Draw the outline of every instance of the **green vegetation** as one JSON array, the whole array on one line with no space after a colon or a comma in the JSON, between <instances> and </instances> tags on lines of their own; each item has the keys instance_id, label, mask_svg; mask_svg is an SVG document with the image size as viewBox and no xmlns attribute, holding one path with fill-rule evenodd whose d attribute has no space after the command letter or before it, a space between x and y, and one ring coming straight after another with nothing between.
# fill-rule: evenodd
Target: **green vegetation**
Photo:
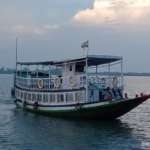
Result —
<instances>
[{"instance_id":1,"label":"green vegetation","mask_svg":"<svg viewBox=\"0 0 150 150\"><path fill-rule=\"evenodd\" d=\"M15 69L13 69L1 67L0 70L0 74L13 74L15 71Z\"/></svg>"},{"instance_id":2,"label":"green vegetation","mask_svg":"<svg viewBox=\"0 0 150 150\"><path fill-rule=\"evenodd\" d=\"M150 76L150 73L143 73L131 72L127 72L123 74L125 75L123 76ZM15 69L1 67L0 70L0 74L14 74L15 70ZM57 69L57 71L55 68L53 71L52 69L52 74L59 74L57 75L61 74L61 70ZM118 75L121 73L116 72L112 72L111 75ZM106 75L109 73L105 72L103 72L98 74L102 75Z\"/></svg>"}]
</instances>

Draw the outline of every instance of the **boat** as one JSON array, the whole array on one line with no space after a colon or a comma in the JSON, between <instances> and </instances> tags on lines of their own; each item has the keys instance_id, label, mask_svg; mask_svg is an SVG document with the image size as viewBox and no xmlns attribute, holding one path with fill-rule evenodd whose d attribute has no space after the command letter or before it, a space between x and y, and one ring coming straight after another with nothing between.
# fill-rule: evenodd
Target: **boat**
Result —
<instances>
[{"instance_id":1,"label":"boat","mask_svg":"<svg viewBox=\"0 0 150 150\"><path fill-rule=\"evenodd\" d=\"M82 57L57 61L33 62L16 62L16 74L14 79L15 101L16 105L24 110L39 114L47 115L52 117L69 118L89 119L108 120L119 118L150 98L150 95L145 95L143 94L137 95L133 98L129 98L126 93L124 97L124 87L123 64L123 58L119 56L99 55L88 55ZM115 67L119 68L119 72L115 72L111 67Z\"/></svg>"}]
</instances>

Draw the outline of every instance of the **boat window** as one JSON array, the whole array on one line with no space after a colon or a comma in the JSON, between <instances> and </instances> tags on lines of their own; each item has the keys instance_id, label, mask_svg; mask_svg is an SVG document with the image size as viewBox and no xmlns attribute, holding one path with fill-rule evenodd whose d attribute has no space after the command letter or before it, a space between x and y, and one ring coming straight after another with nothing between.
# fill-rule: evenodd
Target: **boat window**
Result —
<instances>
[{"instance_id":1,"label":"boat window","mask_svg":"<svg viewBox=\"0 0 150 150\"><path fill-rule=\"evenodd\" d=\"M31 94L29 92L28 97L29 102L31 99Z\"/></svg>"},{"instance_id":2,"label":"boat window","mask_svg":"<svg viewBox=\"0 0 150 150\"><path fill-rule=\"evenodd\" d=\"M54 79L51 79L50 82L50 88L53 89L54 87L55 82Z\"/></svg>"},{"instance_id":3,"label":"boat window","mask_svg":"<svg viewBox=\"0 0 150 150\"><path fill-rule=\"evenodd\" d=\"M81 73L84 72L84 65L80 64L76 64L75 70L77 70L75 71Z\"/></svg>"},{"instance_id":4,"label":"boat window","mask_svg":"<svg viewBox=\"0 0 150 150\"><path fill-rule=\"evenodd\" d=\"M64 95L62 94L58 94L57 97L57 102L64 102Z\"/></svg>"},{"instance_id":5,"label":"boat window","mask_svg":"<svg viewBox=\"0 0 150 150\"><path fill-rule=\"evenodd\" d=\"M20 91L18 91L18 98L20 98L21 94L20 96Z\"/></svg>"},{"instance_id":6,"label":"boat window","mask_svg":"<svg viewBox=\"0 0 150 150\"><path fill-rule=\"evenodd\" d=\"M15 96L18 97L18 91L16 89L15 94Z\"/></svg>"},{"instance_id":7,"label":"boat window","mask_svg":"<svg viewBox=\"0 0 150 150\"><path fill-rule=\"evenodd\" d=\"M73 102L73 94L71 93L66 93L66 102Z\"/></svg>"},{"instance_id":8,"label":"boat window","mask_svg":"<svg viewBox=\"0 0 150 150\"><path fill-rule=\"evenodd\" d=\"M49 101L51 103L55 102L55 94L50 94Z\"/></svg>"},{"instance_id":9,"label":"boat window","mask_svg":"<svg viewBox=\"0 0 150 150\"><path fill-rule=\"evenodd\" d=\"M37 94L37 101L40 102L42 101L42 95L41 94Z\"/></svg>"},{"instance_id":10,"label":"boat window","mask_svg":"<svg viewBox=\"0 0 150 150\"><path fill-rule=\"evenodd\" d=\"M23 99L23 92L21 92L21 99Z\"/></svg>"},{"instance_id":11,"label":"boat window","mask_svg":"<svg viewBox=\"0 0 150 150\"><path fill-rule=\"evenodd\" d=\"M81 101L85 101L86 97L86 95L85 91L81 91L80 94L81 92Z\"/></svg>"},{"instance_id":12,"label":"boat window","mask_svg":"<svg viewBox=\"0 0 150 150\"><path fill-rule=\"evenodd\" d=\"M84 101L85 99L85 92L83 91L79 91L81 92L76 92L75 95L75 100L78 102Z\"/></svg>"},{"instance_id":13,"label":"boat window","mask_svg":"<svg viewBox=\"0 0 150 150\"><path fill-rule=\"evenodd\" d=\"M19 95L19 91L16 91L16 96L18 99Z\"/></svg>"},{"instance_id":14,"label":"boat window","mask_svg":"<svg viewBox=\"0 0 150 150\"><path fill-rule=\"evenodd\" d=\"M19 91L17 90L15 94L18 99L19 96Z\"/></svg>"},{"instance_id":15,"label":"boat window","mask_svg":"<svg viewBox=\"0 0 150 150\"><path fill-rule=\"evenodd\" d=\"M24 100L27 100L27 93L25 91L24 96Z\"/></svg>"},{"instance_id":16,"label":"boat window","mask_svg":"<svg viewBox=\"0 0 150 150\"><path fill-rule=\"evenodd\" d=\"M15 94L15 96L18 97L18 91L16 89Z\"/></svg>"},{"instance_id":17,"label":"boat window","mask_svg":"<svg viewBox=\"0 0 150 150\"><path fill-rule=\"evenodd\" d=\"M36 94L32 94L32 101L36 101Z\"/></svg>"},{"instance_id":18,"label":"boat window","mask_svg":"<svg viewBox=\"0 0 150 150\"><path fill-rule=\"evenodd\" d=\"M70 73L72 70L72 63L69 67Z\"/></svg>"},{"instance_id":19,"label":"boat window","mask_svg":"<svg viewBox=\"0 0 150 150\"><path fill-rule=\"evenodd\" d=\"M43 94L43 101L44 103L48 103L48 94Z\"/></svg>"},{"instance_id":20,"label":"boat window","mask_svg":"<svg viewBox=\"0 0 150 150\"><path fill-rule=\"evenodd\" d=\"M80 92L76 92L75 95L75 101L78 102L82 101L82 93Z\"/></svg>"},{"instance_id":21,"label":"boat window","mask_svg":"<svg viewBox=\"0 0 150 150\"><path fill-rule=\"evenodd\" d=\"M18 92L18 96L20 99L21 95L21 92L19 90Z\"/></svg>"}]
</instances>

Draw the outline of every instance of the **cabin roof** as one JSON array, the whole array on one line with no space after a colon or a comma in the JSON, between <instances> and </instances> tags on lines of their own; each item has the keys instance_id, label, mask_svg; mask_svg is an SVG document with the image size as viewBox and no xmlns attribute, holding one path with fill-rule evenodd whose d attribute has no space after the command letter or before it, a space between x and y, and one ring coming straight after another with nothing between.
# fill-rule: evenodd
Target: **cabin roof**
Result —
<instances>
[{"instance_id":1,"label":"cabin roof","mask_svg":"<svg viewBox=\"0 0 150 150\"><path fill-rule=\"evenodd\" d=\"M86 57L79 58L73 59L68 59L60 61L53 61L37 62L19 62L16 64L21 65L56 65L60 66L64 64L65 63L72 63L76 62L80 64L80 63L82 64L84 63L85 65L85 60L88 59L88 66L93 66L106 64L115 62L123 59L121 58L123 57L118 56L114 56L102 55L89 55Z\"/></svg>"},{"instance_id":2,"label":"cabin roof","mask_svg":"<svg viewBox=\"0 0 150 150\"><path fill-rule=\"evenodd\" d=\"M42 62L38 61L40 62L17 62L18 65L53 65L53 61L44 61L46 62L42 61L44 62L40 61Z\"/></svg>"},{"instance_id":3,"label":"cabin roof","mask_svg":"<svg viewBox=\"0 0 150 150\"><path fill-rule=\"evenodd\" d=\"M100 55L89 55L86 57L74 59L70 59L61 61L54 62L54 65L61 65L65 63L70 63L77 62L79 64L81 63L82 64L84 63L85 65L85 61L87 57L88 59L88 66L93 66L106 64L115 62L123 59L121 58L123 57L116 56Z\"/></svg>"}]
</instances>

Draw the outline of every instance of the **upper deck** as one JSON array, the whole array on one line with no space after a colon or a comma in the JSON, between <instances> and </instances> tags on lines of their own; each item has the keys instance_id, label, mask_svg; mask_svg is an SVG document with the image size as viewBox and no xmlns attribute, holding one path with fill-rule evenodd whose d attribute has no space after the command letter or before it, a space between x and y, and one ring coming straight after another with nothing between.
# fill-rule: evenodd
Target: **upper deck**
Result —
<instances>
[{"instance_id":1,"label":"upper deck","mask_svg":"<svg viewBox=\"0 0 150 150\"><path fill-rule=\"evenodd\" d=\"M56 61L34 62L18 62L17 65L22 67L17 67L16 80L16 84L17 86L25 89L34 90L46 90L44 91L49 90L55 91L62 90L77 90L86 89L88 84L89 88L93 87L94 88L95 86L101 88L113 87L114 77L116 77L116 75L113 75L110 70L111 65L116 64L116 62L121 64L121 73L117 75L117 83L118 84L114 86L122 87L123 86L122 77L122 62L123 58L121 57L116 56L100 55L89 55L89 56L81 58L73 59L68 59L60 61ZM105 72L105 76L101 74L98 72L98 68L103 65L106 65L108 68L107 72ZM95 66L95 72L92 71L94 71L93 66ZM91 74L90 69L91 67L92 72ZM33 67L31 66L37 66L35 67L31 68Z\"/></svg>"},{"instance_id":2,"label":"upper deck","mask_svg":"<svg viewBox=\"0 0 150 150\"><path fill-rule=\"evenodd\" d=\"M123 58L117 56L95 55L88 55L90 56L74 59L69 59L58 61L33 62L17 62L17 68L15 80L15 86L20 90L31 92L35 94L41 92L47 92L51 93L66 94L64 95L70 94L74 95L73 97L80 95L79 101L82 97L82 100L94 100L98 101L100 99L105 99L99 97L106 97L103 95L108 95L114 92L115 98L119 94L115 94L119 88L119 93L124 91L123 90ZM119 65L121 69L116 75L111 72L111 67L115 65ZM102 72L101 66L106 68L105 72Z\"/></svg>"}]
</instances>

